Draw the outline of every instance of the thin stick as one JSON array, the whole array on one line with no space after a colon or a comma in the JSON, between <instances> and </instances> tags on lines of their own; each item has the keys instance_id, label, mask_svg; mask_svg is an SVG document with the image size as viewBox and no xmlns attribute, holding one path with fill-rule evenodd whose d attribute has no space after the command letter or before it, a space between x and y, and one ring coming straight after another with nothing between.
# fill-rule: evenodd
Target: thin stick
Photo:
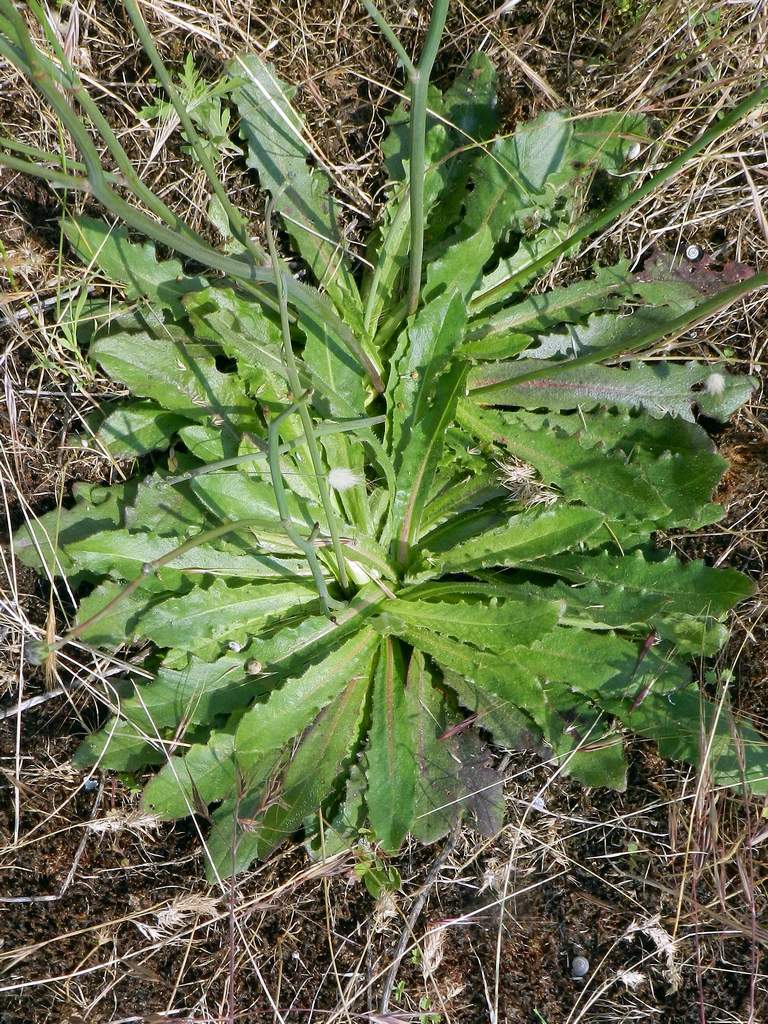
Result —
<instances>
[{"instance_id":1,"label":"thin stick","mask_svg":"<svg viewBox=\"0 0 768 1024\"><path fill-rule=\"evenodd\" d=\"M382 1016L387 1014L392 991L395 983L400 964L408 948L412 938L414 928L426 901L432 886L438 877L440 871L456 845L460 832L460 822L457 822L443 848L435 858L423 885L410 910L396 950L393 962L386 976L379 1008L379 1012Z\"/></svg>"},{"instance_id":2,"label":"thin stick","mask_svg":"<svg viewBox=\"0 0 768 1024\"><path fill-rule=\"evenodd\" d=\"M263 445L263 450L239 455L198 466L175 476L166 477L159 481L162 485L178 484L214 472L266 458L268 454L268 447L261 440L250 435L251 439L258 445ZM314 427L315 436L328 436L364 428L384 423L387 418L383 415L372 417L366 417L339 423L320 423ZM279 445L278 454L283 455L294 451L302 443L299 438Z\"/></svg>"},{"instance_id":3,"label":"thin stick","mask_svg":"<svg viewBox=\"0 0 768 1024\"><path fill-rule=\"evenodd\" d=\"M115 193L106 177L98 152L88 132L62 90L68 83L34 44L21 17L10 0L0 0L0 10L16 31L19 45L15 45L7 36L0 34L0 53L32 83L58 116L80 153L86 166L90 193L114 215L149 238L252 288L260 301L275 308L270 289L263 289L274 281L272 268L258 265L250 252L241 258L221 253L201 240L187 228L183 231L156 221ZM350 329L339 317L329 300L314 290L300 283L288 273L283 273L283 282L289 298L295 308L311 318L325 323L359 362L377 392L382 393L384 388L379 372ZM49 177L49 169L30 162L22 170L39 177ZM134 189L139 178L133 172Z\"/></svg>"},{"instance_id":4,"label":"thin stick","mask_svg":"<svg viewBox=\"0 0 768 1024\"><path fill-rule=\"evenodd\" d=\"M309 564L326 615L333 620L333 610L343 607L342 603L331 599L313 543L317 523L313 529L309 539L302 538L293 526L288 506L279 460L279 429L282 422L288 417L298 412L311 396L309 390L289 407L271 420L269 427L269 463L273 486L281 524L286 534L295 546L303 552Z\"/></svg>"},{"instance_id":5,"label":"thin stick","mask_svg":"<svg viewBox=\"0 0 768 1024\"><path fill-rule=\"evenodd\" d=\"M421 56L417 66L412 62L390 25L370 0L362 0L364 7L394 50L405 68L409 82L410 113L409 130L409 179L410 231L409 284L407 310L408 315L412 315L418 307L420 295L423 260L425 212L424 207L425 152L427 101L430 77L437 54L447 15L449 0L435 0Z\"/></svg>"},{"instance_id":6,"label":"thin stick","mask_svg":"<svg viewBox=\"0 0 768 1024\"><path fill-rule=\"evenodd\" d=\"M311 416L305 402L300 402L297 407L302 424L313 469L326 518L336 560L340 585L345 592L348 588L348 579L345 560L336 518L326 480L326 473L320 457ZM301 393L301 384L292 345L286 293L283 275L277 251L272 224L272 217L277 196L273 196L267 205L265 224L269 254L271 258L279 305L284 355L289 385L295 398Z\"/></svg>"},{"instance_id":7,"label":"thin stick","mask_svg":"<svg viewBox=\"0 0 768 1024\"><path fill-rule=\"evenodd\" d=\"M53 32L48 31L47 17L38 0L29 0L29 4L38 21L42 26L61 66L61 71L48 61L49 71L75 99L90 119L115 161L124 179L123 183L154 213L173 228L203 243L203 239L180 217L173 212L140 178L131 161L105 117L85 87L77 70L69 60ZM108 180L112 177L105 175Z\"/></svg>"},{"instance_id":8,"label":"thin stick","mask_svg":"<svg viewBox=\"0 0 768 1024\"><path fill-rule=\"evenodd\" d=\"M415 81L418 77L418 71L400 42L396 34L383 15L370 0L362 0L363 5L369 15L379 28L387 41L395 51L405 70L410 81Z\"/></svg>"},{"instance_id":9,"label":"thin stick","mask_svg":"<svg viewBox=\"0 0 768 1024\"><path fill-rule=\"evenodd\" d=\"M126 10L142 45L152 65L176 112L188 141L226 215L233 235L251 254L257 263L265 263L265 252L250 238L245 220L230 199L203 144L185 105L178 93L135 1L136 0L123 0Z\"/></svg>"},{"instance_id":10,"label":"thin stick","mask_svg":"<svg viewBox=\"0 0 768 1024\"><path fill-rule=\"evenodd\" d=\"M409 276L408 314L412 315L417 309L420 297L424 242L424 225L425 221L424 200L426 118L429 81L446 20L449 0L435 0L424 46L415 79L411 80L410 141L410 253Z\"/></svg>"}]
</instances>

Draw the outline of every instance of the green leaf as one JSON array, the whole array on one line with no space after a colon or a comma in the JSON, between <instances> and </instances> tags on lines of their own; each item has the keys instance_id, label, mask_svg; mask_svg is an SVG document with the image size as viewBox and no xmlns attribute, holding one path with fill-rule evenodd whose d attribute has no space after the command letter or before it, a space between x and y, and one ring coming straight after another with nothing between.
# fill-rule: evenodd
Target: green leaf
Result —
<instances>
[{"instance_id":1,"label":"green leaf","mask_svg":"<svg viewBox=\"0 0 768 1024\"><path fill-rule=\"evenodd\" d=\"M71 216L63 221L63 229L69 243L86 266L95 265L109 280L125 286L126 299L145 298L154 306L170 309L176 316L184 312L180 301L187 293L204 288L207 282L202 277L186 277L181 262L176 259L157 261L154 245L150 243L136 244L129 242L126 228L109 225L103 221L84 216Z\"/></svg>"},{"instance_id":2,"label":"green leaf","mask_svg":"<svg viewBox=\"0 0 768 1024\"><path fill-rule=\"evenodd\" d=\"M428 304L442 294L457 291L466 304L479 282L482 270L493 252L493 240L488 225L482 225L475 234L452 245L443 252L440 257L430 262L427 268L427 282L422 294L424 303ZM456 342L462 336L457 331Z\"/></svg>"},{"instance_id":3,"label":"green leaf","mask_svg":"<svg viewBox=\"0 0 768 1024\"><path fill-rule=\"evenodd\" d=\"M81 632L81 638L94 646L115 648L129 642L136 637L135 626L139 617L148 610L156 596L144 586L136 589L126 597L121 597L111 609L105 612L106 607L125 590L125 583L102 582L93 591L80 601L76 622L77 626L81 626L95 616L100 616L91 626Z\"/></svg>"},{"instance_id":4,"label":"green leaf","mask_svg":"<svg viewBox=\"0 0 768 1024\"><path fill-rule=\"evenodd\" d=\"M578 584L597 583L604 587L621 588L625 594L649 597L658 603L659 610L694 616L720 616L754 593L754 585L746 576L732 569L712 569L699 560L683 564L675 557L666 557L637 550L625 556L606 552L595 554L564 554L531 562L530 567L538 572L552 573Z\"/></svg>"},{"instance_id":5,"label":"green leaf","mask_svg":"<svg viewBox=\"0 0 768 1024\"><path fill-rule=\"evenodd\" d=\"M406 709L405 680L406 669L403 653L398 643L387 636L381 643L379 657L373 685L372 716L369 738L366 802L373 831L385 852L393 853L398 850L412 823L416 777L415 738Z\"/></svg>"},{"instance_id":6,"label":"green leaf","mask_svg":"<svg viewBox=\"0 0 768 1024\"><path fill-rule=\"evenodd\" d=\"M446 668L443 675L445 684L455 694L459 704L477 717L472 724L492 734L495 744L513 751L532 751L545 755L541 739L541 731L528 714L509 700L490 693L469 681L459 674ZM463 729L466 719L462 719L459 724Z\"/></svg>"},{"instance_id":7,"label":"green leaf","mask_svg":"<svg viewBox=\"0 0 768 1024\"><path fill-rule=\"evenodd\" d=\"M588 508L561 506L551 510L528 512L510 517L506 525L470 539L444 552L434 554L425 553L411 575L415 577L420 573L436 576L454 572L465 573L491 566L514 566L551 555L567 549L594 534L604 524L604 516Z\"/></svg>"},{"instance_id":8,"label":"green leaf","mask_svg":"<svg viewBox=\"0 0 768 1024\"><path fill-rule=\"evenodd\" d=\"M186 540L191 532L217 525L216 521L209 516L206 508L193 493L188 483L180 481L171 485L167 483L168 471L161 468L147 478L136 488L135 495L125 509L123 526L129 530L136 532L150 532L160 537L173 537Z\"/></svg>"},{"instance_id":9,"label":"green leaf","mask_svg":"<svg viewBox=\"0 0 768 1024\"><path fill-rule=\"evenodd\" d=\"M710 455L716 451L711 438L699 424L673 417L654 417L641 412L595 410L586 418L577 412L563 414L551 413L541 414L531 413L521 410L513 414L505 413L505 417L515 417L508 422L519 422L529 429L536 430L552 428L571 435L578 434L584 446L604 445L607 451L620 450L630 455L640 449L655 457L668 452L684 455L689 460L703 453Z\"/></svg>"},{"instance_id":10,"label":"green leaf","mask_svg":"<svg viewBox=\"0 0 768 1024\"><path fill-rule=\"evenodd\" d=\"M102 449L117 458L136 457L152 451L168 449L174 435L188 421L185 417L168 412L160 407L147 402L125 403L105 417L96 432L94 441L96 449Z\"/></svg>"},{"instance_id":11,"label":"green leaf","mask_svg":"<svg viewBox=\"0 0 768 1024\"><path fill-rule=\"evenodd\" d=\"M206 589L197 587L181 597L170 597L145 611L134 624L135 633L155 642L158 646L192 650L198 641L208 639L224 642L242 643L247 637L252 636L280 617L315 605L318 599L316 591L310 582L245 584L238 586L228 586L225 580L217 579Z\"/></svg>"},{"instance_id":12,"label":"green leaf","mask_svg":"<svg viewBox=\"0 0 768 1024\"><path fill-rule=\"evenodd\" d=\"M694 689L688 688L664 695L651 692L635 710L628 709L627 702L615 700L606 703L628 728L655 741L663 757L685 761L707 770L717 785L742 788L745 784L755 794L768 794L768 745L765 737L744 720L734 718L727 703L722 706L704 699Z\"/></svg>"},{"instance_id":13,"label":"green leaf","mask_svg":"<svg viewBox=\"0 0 768 1024\"><path fill-rule=\"evenodd\" d=\"M352 678L333 703L324 710L299 743L282 778L276 798L261 812L259 819L249 822L247 831L242 828L242 815L237 815L238 808L230 802L224 804L214 815L214 827L209 838L208 849L211 862L209 874L219 873L225 876L244 869L257 857L264 858L299 828L306 817L331 796L348 757L357 739L365 694L369 684L369 675L360 675ZM233 838L236 854L232 856Z\"/></svg>"},{"instance_id":14,"label":"green leaf","mask_svg":"<svg viewBox=\"0 0 768 1024\"><path fill-rule=\"evenodd\" d=\"M440 460L445 429L453 417L457 403L465 388L466 367L458 365L445 374L441 379L433 402L414 425L397 474L397 487L392 505L391 517L397 545L397 557L401 565L408 564L413 548L421 533L421 521Z\"/></svg>"},{"instance_id":15,"label":"green leaf","mask_svg":"<svg viewBox=\"0 0 768 1024\"><path fill-rule=\"evenodd\" d=\"M563 229L542 228L530 236L522 236L517 239L517 247L511 254L500 256L497 263L485 273L469 304L470 316L476 316L488 307L496 305L508 297L522 293L527 285L542 272L526 272L526 268L559 244L562 240ZM575 255L578 246L574 246L566 255Z\"/></svg>"},{"instance_id":16,"label":"green leaf","mask_svg":"<svg viewBox=\"0 0 768 1024\"><path fill-rule=\"evenodd\" d=\"M507 588L521 600L524 594L536 599L564 600L566 607L563 618L563 624L601 630L616 629L637 634L648 633L651 629L674 646L678 653L697 657L713 655L722 647L728 636L727 628L713 616L701 617L676 613L671 605L668 597L653 592L626 588L620 585L612 587L591 583L573 586L562 581L541 588L527 583L508 584Z\"/></svg>"},{"instance_id":17,"label":"green leaf","mask_svg":"<svg viewBox=\"0 0 768 1024\"><path fill-rule=\"evenodd\" d=\"M166 756L159 741L152 742L141 736L132 724L112 719L105 727L87 736L82 742L73 755L73 764L79 768L89 768L96 765L103 770L123 771L134 772L146 767L163 764Z\"/></svg>"},{"instance_id":18,"label":"green leaf","mask_svg":"<svg viewBox=\"0 0 768 1024\"><path fill-rule=\"evenodd\" d=\"M208 804L226 798L236 789L237 780L234 756L234 738L231 733L214 731L206 744L193 744L183 756L171 756L158 774L152 778L142 793L142 807L162 820L168 821L204 813Z\"/></svg>"},{"instance_id":19,"label":"green leaf","mask_svg":"<svg viewBox=\"0 0 768 1024\"><path fill-rule=\"evenodd\" d=\"M710 500L728 464L716 452L711 439L699 425L668 416L657 419L644 414L594 412L587 417L578 414L561 416L551 414L544 416L519 411L515 413L479 413L482 420L501 416L511 436L521 429L527 437L527 429L576 436L581 447L594 450L595 457L605 458L607 451L621 455L634 472L641 473L663 498L670 511L661 518L648 507L644 516L641 505L633 510L635 517L655 522L658 527L683 526L693 529L718 520L722 515L722 508ZM471 416L471 406L463 405L461 411L469 410Z\"/></svg>"},{"instance_id":20,"label":"green leaf","mask_svg":"<svg viewBox=\"0 0 768 1024\"><path fill-rule=\"evenodd\" d=\"M44 569L49 575L70 576L76 569L66 549L70 543L99 531L107 531L120 525L122 519L125 491L122 485L107 487L85 483L76 483L73 487L73 494L76 499L75 505L68 509L59 507L37 518L30 519L18 528L13 537L13 554L25 565L40 571Z\"/></svg>"},{"instance_id":21,"label":"green leaf","mask_svg":"<svg viewBox=\"0 0 768 1024\"><path fill-rule=\"evenodd\" d=\"M510 646L529 643L554 627L563 611L563 605L556 601L524 599L519 601L511 600L498 600L494 598L487 603L458 601L453 602L418 600L390 600L382 607L381 616L396 629L395 622L402 623L408 628L420 628L432 630L461 641L502 654Z\"/></svg>"},{"instance_id":22,"label":"green leaf","mask_svg":"<svg viewBox=\"0 0 768 1024\"><path fill-rule=\"evenodd\" d=\"M329 191L330 179L324 166L313 166L322 159L307 141L303 121L291 105L292 92L257 55L249 54L235 58L230 70L242 83L232 93L240 115L240 130L248 145L248 165L257 169L262 187L271 192L277 209L282 215L285 228L321 287L355 328L359 327L362 310L356 283L347 265L344 239L338 223L337 206Z\"/></svg>"},{"instance_id":23,"label":"green leaf","mask_svg":"<svg viewBox=\"0 0 768 1024\"><path fill-rule=\"evenodd\" d=\"M480 440L503 445L510 454L535 468L544 482L556 485L567 499L586 502L598 511L621 518L657 521L665 519L671 511L660 492L649 479L644 466L628 463L624 454L607 453L595 444L585 449L579 435L565 435L555 428L532 430L494 410L479 410L467 401L460 410L459 421Z\"/></svg>"},{"instance_id":24,"label":"green leaf","mask_svg":"<svg viewBox=\"0 0 768 1024\"><path fill-rule=\"evenodd\" d=\"M611 314L589 316L584 324L570 322L564 330L538 336L531 345L521 352L522 357L543 360L578 357L593 354L597 363L600 358L601 350L614 346L623 347L630 351L649 330L660 329L674 318L677 312L669 309L642 306L631 313L623 315ZM465 347L470 351L482 353L481 342L475 342ZM484 344L489 347L494 336L490 333ZM689 303L684 309L691 308Z\"/></svg>"},{"instance_id":25,"label":"green leaf","mask_svg":"<svg viewBox=\"0 0 768 1024\"><path fill-rule=\"evenodd\" d=\"M591 708L569 685L549 683L545 690L549 715L544 731L546 739L562 771L583 784L592 787L605 787L624 792L627 784L627 766L622 735L611 724L604 714Z\"/></svg>"},{"instance_id":26,"label":"green leaf","mask_svg":"<svg viewBox=\"0 0 768 1024\"><path fill-rule=\"evenodd\" d=\"M109 532L102 531L68 545L65 551L77 569L129 581L140 574L143 565L163 556L178 546L175 538L162 538L150 533L135 533L116 529ZM311 576L307 563L298 559L281 560L272 556L255 554L242 554L221 550L208 543L188 550L157 571L155 575L172 583L178 583L181 575L210 575L249 579L292 579Z\"/></svg>"},{"instance_id":27,"label":"green leaf","mask_svg":"<svg viewBox=\"0 0 768 1024\"><path fill-rule=\"evenodd\" d=\"M445 695L436 685L437 681L421 652L413 650L410 660L405 691L410 732L415 737L416 776L411 831L415 838L425 844L433 843L448 833L462 813L461 792L455 754L455 744L448 740L439 739L449 725L454 723L457 717L455 711L448 706Z\"/></svg>"},{"instance_id":28,"label":"green leaf","mask_svg":"<svg viewBox=\"0 0 768 1024\"><path fill-rule=\"evenodd\" d=\"M396 468L402 460L403 450L407 445L412 431L431 404L435 404L438 379L446 370L454 355L457 340L461 337L466 321L465 307L460 295L453 291L443 293L419 312L402 336L394 360L396 367L386 388L391 420L391 447L397 453Z\"/></svg>"},{"instance_id":29,"label":"green leaf","mask_svg":"<svg viewBox=\"0 0 768 1024\"><path fill-rule=\"evenodd\" d=\"M747 400L755 388L755 381L748 377L734 377L717 367L692 363L680 364L635 362L627 369L591 365L548 374L549 363L544 360L516 360L477 368L470 373L469 384L473 400L482 405L504 405L561 410L580 408L584 411L600 405L630 409L641 408L653 416L675 415L693 422L692 406L696 406L705 415L723 422ZM515 378L535 369L537 378L515 384Z\"/></svg>"},{"instance_id":30,"label":"green leaf","mask_svg":"<svg viewBox=\"0 0 768 1024\"><path fill-rule=\"evenodd\" d=\"M364 797L366 782L362 764L364 760L362 754L356 762L351 764L343 798L336 810L332 811L328 821L323 820L322 814L315 815L305 827L307 837L306 848L313 859L326 860L355 846L365 822L365 808Z\"/></svg>"},{"instance_id":31,"label":"green leaf","mask_svg":"<svg viewBox=\"0 0 768 1024\"><path fill-rule=\"evenodd\" d=\"M382 224L377 234L381 236L380 244L369 251L374 267L365 284L365 307L364 326L367 336L373 338L377 333L381 317L387 312L391 317L397 308L400 295L400 283L404 277L408 261L408 245L410 233L410 214L408 189L398 182L391 190L384 211ZM449 164L444 161L452 149L450 132L441 124L436 124L427 131L425 143L424 209L428 228L430 211L437 209L438 198L443 194L449 175ZM406 317L404 308L397 317L398 323Z\"/></svg>"},{"instance_id":32,"label":"green leaf","mask_svg":"<svg viewBox=\"0 0 768 1024\"><path fill-rule=\"evenodd\" d=\"M247 300L231 289L212 286L185 297L184 308L198 340L212 342L219 346L226 355L236 360L239 374L254 394L258 393L271 400L283 399L287 393L286 376L287 372L281 357L281 337L279 324L269 318L257 303Z\"/></svg>"},{"instance_id":33,"label":"green leaf","mask_svg":"<svg viewBox=\"0 0 768 1024\"><path fill-rule=\"evenodd\" d=\"M456 673L486 692L523 708L537 723L543 714L544 700L542 689L534 671L528 666L527 647L509 648L503 657L453 640L443 635L381 616L371 624L385 635L394 634L416 649L428 654L443 671Z\"/></svg>"},{"instance_id":34,"label":"green leaf","mask_svg":"<svg viewBox=\"0 0 768 1024\"><path fill-rule=\"evenodd\" d=\"M165 409L197 422L212 420L221 430L238 432L238 425L253 423L253 408L240 382L234 375L221 373L215 366L215 352L209 347L192 341L178 328L137 318L135 330L116 330L99 338L91 345L90 354L113 379L125 385L136 395L152 399Z\"/></svg>"},{"instance_id":35,"label":"green leaf","mask_svg":"<svg viewBox=\"0 0 768 1024\"><path fill-rule=\"evenodd\" d=\"M373 656L378 644L378 638L372 630L364 628L330 653L320 662L309 667L299 677L287 679L266 695L266 699L255 704L243 717L238 728L236 739L237 761L246 778L258 765L263 756L271 751L281 748L305 729L322 709L335 699L352 677L369 677Z\"/></svg>"},{"instance_id":36,"label":"green leaf","mask_svg":"<svg viewBox=\"0 0 768 1024\"><path fill-rule=\"evenodd\" d=\"M489 752L472 731L451 734L451 729L459 724L460 718L453 703L426 666L423 656L419 651L413 651L409 670L407 692L409 713L414 723L413 730L417 740L417 760L418 770L412 834L423 843L431 843L442 837L467 810L473 814L478 831L485 835L494 835L503 824L504 806L503 790L499 776L490 766Z\"/></svg>"},{"instance_id":37,"label":"green leaf","mask_svg":"<svg viewBox=\"0 0 768 1024\"><path fill-rule=\"evenodd\" d=\"M447 132L446 144L449 154L445 168L445 181L441 200L429 210L425 238L427 246L445 237L448 230L460 217L468 177L482 150L481 145L492 137L498 126L496 89L497 81L496 70L483 52L473 53L464 67L444 95L441 110Z\"/></svg>"},{"instance_id":38,"label":"green leaf","mask_svg":"<svg viewBox=\"0 0 768 1024\"><path fill-rule=\"evenodd\" d=\"M618 309L624 300L636 293L636 284L629 272L629 261L623 260L612 267L597 267L594 278L536 294L530 295L524 300L490 315L473 321L468 332L468 339L480 338L513 331L538 332L561 323L582 321L593 311L607 309Z\"/></svg>"},{"instance_id":39,"label":"green leaf","mask_svg":"<svg viewBox=\"0 0 768 1024\"><path fill-rule=\"evenodd\" d=\"M172 667L166 659L151 682L135 686L135 695L122 700L120 704L120 717L149 735L166 730L176 730L180 723L206 725L217 716L245 706L258 688L258 682L249 674L244 656L228 654L210 663L190 655L181 667Z\"/></svg>"},{"instance_id":40,"label":"green leaf","mask_svg":"<svg viewBox=\"0 0 768 1024\"><path fill-rule=\"evenodd\" d=\"M267 532L277 534L281 548L295 554L295 550L280 526L279 513L271 482L266 477L248 476L246 472L225 471L198 476L190 482L190 489L217 518L235 521L263 516L264 524L257 532L262 540ZM286 497L292 521L298 527L309 531L315 522L325 522L322 509L304 502L293 494L287 493Z\"/></svg>"},{"instance_id":41,"label":"green leaf","mask_svg":"<svg viewBox=\"0 0 768 1024\"><path fill-rule=\"evenodd\" d=\"M305 666L324 657L345 638L361 629L385 599L385 594L377 586L370 584L359 591L349 603L348 607L338 612L332 620L325 615L307 616L296 626L284 625L270 636L256 638L248 648L247 653L250 658L262 665L265 672L281 677L300 673Z\"/></svg>"},{"instance_id":42,"label":"green leaf","mask_svg":"<svg viewBox=\"0 0 768 1024\"><path fill-rule=\"evenodd\" d=\"M473 173L474 187L467 200L462 230L465 237L475 233L481 225L487 224L495 240L503 240L512 229L523 232L528 225L527 218L533 217L542 206L552 202L555 196L545 196L542 191L546 181L563 163L572 135L571 123L561 113L547 113L518 129L515 135L495 142L488 153L478 162Z\"/></svg>"},{"instance_id":43,"label":"green leaf","mask_svg":"<svg viewBox=\"0 0 768 1024\"><path fill-rule=\"evenodd\" d=\"M454 293L445 293L421 310L405 333L399 347L402 354L395 357L397 370L388 384L387 397L391 412L391 446L395 452L396 490L390 516L388 533L398 535L398 556L404 564L412 544L419 534L420 522L442 451L443 435L452 418L459 395L463 393L466 371L462 363L451 365L456 340L464 326L466 315L464 304L460 296Z\"/></svg>"}]
</instances>

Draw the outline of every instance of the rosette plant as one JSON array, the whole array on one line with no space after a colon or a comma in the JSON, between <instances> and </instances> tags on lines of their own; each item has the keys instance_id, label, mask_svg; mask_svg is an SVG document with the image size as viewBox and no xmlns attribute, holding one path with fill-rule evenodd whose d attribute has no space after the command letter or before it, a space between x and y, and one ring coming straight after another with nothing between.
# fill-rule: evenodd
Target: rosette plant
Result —
<instances>
[{"instance_id":1,"label":"rosette plant","mask_svg":"<svg viewBox=\"0 0 768 1024\"><path fill-rule=\"evenodd\" d=\"M133 649L135 668L116 683L113 716L82 743L78 764L150 774L143 806L166 820L194 814L211 820L206 852L213 877L241 870L301 830L316 850L330 851L365 830L384 852L396 851L408 833L426 843L442 836L468 809L483 830L495 827L503 806L484 742L531 749L588 786L625 786L627 735L653 740L663 755L705 766L718 785L767 790L768 749L762 736L697 687L690 662L716 654L727 638L727 610L753 592L745 575L682 560L654 541L658 532L713 524L724 512L711 498L726 467L705 426L724 421L749 397L755 383L716 364L664 359L661 344L768 280L737 265L679 262L657 251L638 272L626 260L567 271L580 248L767 98L765 90L747 98L644 184L635 184L651 139L644 117L615 111L587 117L552 111L497 138L495 69L478 53L443 93L429 84L448 3L436 0L420 60L415 64L372 4L364 4L401 59L409 96L391 115L383 150L388 182L364 258L356 257L342 227L331 173L314 151L289 89L258 55L234 60L225 95L248 162L268 198L263 248L228 195L133 0L123 3L206 176L226 242L215 249L170 211L139 177L57 40L35 34L10 0L0 0L0 52L38 88L78 147L80 164L3 141L0 163L70 189L87 188L113 220L66 216L65 237L84 263L124 289L123 305L88 307L88 357L132 395L107 410L88 442L114 458L136 459L136 473L123 484L75 484L72 503L18 529L17 556L80 594L76 622L40 658L68 645ZM543 287L555 264L565 285Z\"/></svg>"}]
</instances>

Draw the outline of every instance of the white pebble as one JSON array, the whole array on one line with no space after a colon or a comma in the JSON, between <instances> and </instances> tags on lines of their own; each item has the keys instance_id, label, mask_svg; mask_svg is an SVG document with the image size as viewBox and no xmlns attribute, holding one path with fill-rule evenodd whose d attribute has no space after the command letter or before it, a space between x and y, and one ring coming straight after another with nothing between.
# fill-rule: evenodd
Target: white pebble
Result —
<instances>
[{"instance_id":1,"label":"white pebble","mask_svg":"<svg viewBox=\"0 0 768 1024\"><path fill-rule=\"evenodd\" d=\"M585 957L577 956L571 961L571 977L575 980L584 978L589 972L590 967L589 962Z\"/></svg>"}]
</instances>

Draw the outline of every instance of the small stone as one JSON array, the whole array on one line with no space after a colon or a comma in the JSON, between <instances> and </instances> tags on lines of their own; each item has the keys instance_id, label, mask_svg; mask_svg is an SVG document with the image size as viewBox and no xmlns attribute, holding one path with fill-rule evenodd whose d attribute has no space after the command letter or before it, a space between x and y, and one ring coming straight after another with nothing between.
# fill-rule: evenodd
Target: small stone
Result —
<instances>
[{"instance_id":1,"label":"small stone","mask_svg":"<svg viewBox=\"0 0 768 1024\"><path fill-rule=\"evenodd\" d=\"M585 957L579 956L573 958L571 965L571 977L575 980L579 980L585 977L589 972L590 967L589 962Z\"/></svg>"}]
</instances>

